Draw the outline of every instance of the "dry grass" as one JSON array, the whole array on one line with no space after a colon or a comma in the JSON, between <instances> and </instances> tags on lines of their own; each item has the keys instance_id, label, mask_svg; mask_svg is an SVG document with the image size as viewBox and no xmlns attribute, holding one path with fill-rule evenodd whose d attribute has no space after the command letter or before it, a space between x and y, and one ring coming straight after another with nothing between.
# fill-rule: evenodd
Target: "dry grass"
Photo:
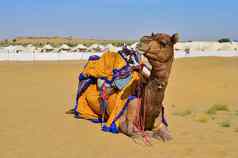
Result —
<instances>
[{"instance_id":1,"label":"dry grass","mask_svg":"<svg viewBox=\"0 0 238 158\"><path fill-rule=\"evenodd\" d=\"M227 128L231 126L231 124L229 120L226 120L224 121L220 123L219 123L221 127L223 127Z\"/></svg>"},{"instance_id":2,"label":"dry grass","mask_svg":"<svg viewBox=\"0 0 238 158\"><path fill-rule=\"evenodd\" d=\"M196 114L194 117L194 120L201 123L207 123L209 120L210 119L208 115L203 113L198 113L200 114Z\"/></svg>"},{"instance_id":3,"label":"dry grass","mask_svg":"<svg viewBox=\"0 0 238 158\"><path fill-rule=\"evenodd\" d=\"M235 111L235 115L238 116L238 111Z\"/></svg>"},{"instance_id":4,"label":"dry grass","mask_svg":"<svg viewBox=\"0 0 238 158\"><path fill-rule=\"evenodd\" d=\"M173 114L179 116L183 117L186 116L193 114L192 113L192 111L188 109L187 110L174 112Z\"/></svg>"},{"instance_id":5,"label":"dry grass","mask_svg":"<svg viewBox=\"0 0 238 158\"><path fill-rule=\"evenodd\" d=\"M234 129L234 132L238 132L238 127Z\"/></svg>"}]
</instances>

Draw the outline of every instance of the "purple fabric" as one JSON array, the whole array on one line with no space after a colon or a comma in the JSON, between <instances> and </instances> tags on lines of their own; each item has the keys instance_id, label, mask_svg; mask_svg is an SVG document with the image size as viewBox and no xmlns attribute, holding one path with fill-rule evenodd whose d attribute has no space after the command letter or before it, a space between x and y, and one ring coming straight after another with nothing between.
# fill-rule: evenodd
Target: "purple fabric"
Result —
<instances>
[{"instance_id":1,"label":"purple fabric","mask_svg":"<svg viewBox=\"0 0 238 158\"><path fill-rule=\"evenodd\" d=\"M80 73L79 78L78 77L79 81L87 79L86 75L82 73Z\"/></svg>"},{"instance_id":2,"label":"purple fabric","mask_svg":"<svg viewBox=\"0 0 238 158\"><path fill-rule=\"evenodd\" d=\"M78 115L78 110L77 112L78 104L78 100L79 98L82 94L89 86L92 82L93 84L93 79L91 78L87 78L89 79L82 80L80 81L79 79L78 90L77 88L77 93L75 101L75 105L74 110L75 114Z\"/></svg>"},{"instance_id":3,"label":"purple fabric","mask_svg":"<svg viewBox=\"0 0 238 158\"><path fill-rule=\"evenodd\" d=\"M123 68L119 69L114 69L113 72L113 76L114 80L116 78L124 77L128 77L131 73L131 67L128 65L124 66Z\"/></svg>"},{"instance_id":4,"label":"purple fabric","mask_svg":"<svg viewBox=\"0 0 238 158\"><path fill-rule=\"evenodd\" d=\"M93 56L90 56L88 60L91 61L97 60L101 58L100 57L96 55L91 55Z\"/></svg>"},{"instance_id":5,"label":"purple fabric","mask_svg":"<svg viewBox=\"0 0 238 158\"><path fill-rule=\"evenodd\" d=\"M119 130L115 123L116 122L113 122L110 127L109 127L105 125L102 127L102 130L105 132L109 132L115 134L119 133Z\"/></svg>"}]
</instances>

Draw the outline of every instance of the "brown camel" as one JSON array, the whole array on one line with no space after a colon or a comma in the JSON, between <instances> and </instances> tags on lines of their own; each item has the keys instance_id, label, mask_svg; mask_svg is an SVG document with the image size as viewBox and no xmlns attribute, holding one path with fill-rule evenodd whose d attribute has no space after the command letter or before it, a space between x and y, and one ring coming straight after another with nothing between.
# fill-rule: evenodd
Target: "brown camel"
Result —
<instances>
[{"instance_id":1,"label":"brown camel","mask_svg":"<svg viewBox=\"0 0 238 158\"><path fill-rule=\"evenodd\" d=\"M130 136L134 136L139 134L135 130L135 120L138 125L138 119L136 120L135 119L138 115L142 118L143 122L143 131L150 131L149 134L155 138L161 139L164 141L171 139L171 137L165 123L161 118L160 115L163 109L163 103L165 91L167 86L170 73L172 65L174 58L174 45L178 40L178 34L173 34L175 35L170 36L166 34L160 34L162 33L154 34L150 36L145 36L141 38L140 42L137 47L137 48L148 60L152 67L151 74L147 80L143 85L142 92L142 98L141 107L139 113L136 113L136 109L138 108L136 101L130 103L128 107L128 111L125 117L125 121L128 126L122 125L121 131L126 134Z\"/></svg>"},{"instance_id":2,"label":"brown camel","mask_svg":"<svg viewBox=\"0 0 238 158\"><path fill-rule=\"evenodd\" d=\"M162 102L163 104L164 95L168 82L169 77L172 65L174 58L174 45L178 40L178 33L171 36L164 34L153 34L150 36L146 36L142 37L139 44L137 49L147 58L152 67L150 75L146 77L142 75L141 89L141 102L139 99L135 99L130 102L129 103L127 110L120 119L120 123L119 127L121 132L129 136L145 136L145 134L155 138L161 139L164 141L169 140L171 137L168 130L165 121L164 123L162 117L160 117L163 109ZM74 114L73 109L68 112ZM138 103L141 103L140 106L138 106Z\"/></svg>"}]
</instances>

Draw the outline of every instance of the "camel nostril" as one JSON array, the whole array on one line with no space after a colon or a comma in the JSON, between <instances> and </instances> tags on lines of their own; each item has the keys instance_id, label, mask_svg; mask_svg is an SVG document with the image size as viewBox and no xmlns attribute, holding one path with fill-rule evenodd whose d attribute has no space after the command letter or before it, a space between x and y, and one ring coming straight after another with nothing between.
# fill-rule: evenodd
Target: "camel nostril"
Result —
<instances>
[{"instance_id":1,"label":"camel nostril","mask_svg":"<svg viewBox=\"0 0 238 158\"><path fill-rule=\"evenodd\" d=\"M164 87L160 84L159 83L158 89L162 89Z\"/></svg>"}]
</instances>

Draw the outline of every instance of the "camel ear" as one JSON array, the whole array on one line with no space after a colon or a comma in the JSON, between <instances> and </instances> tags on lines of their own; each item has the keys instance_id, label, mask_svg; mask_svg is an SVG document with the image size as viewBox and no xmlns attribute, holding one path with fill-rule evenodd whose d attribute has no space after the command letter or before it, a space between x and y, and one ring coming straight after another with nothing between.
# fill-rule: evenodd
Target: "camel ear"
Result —
<instances>
[{"instance_id":1,"label":"camel ear","mask_svg":"<svg viewBox=\"0 0 238 158\"><path fill-rule=\"evenodd\" d=\"M173 34L171 38L173 43L176 44L179 40L179 35L180 34L177 33Z\"/></svg>"}]
</instances>

